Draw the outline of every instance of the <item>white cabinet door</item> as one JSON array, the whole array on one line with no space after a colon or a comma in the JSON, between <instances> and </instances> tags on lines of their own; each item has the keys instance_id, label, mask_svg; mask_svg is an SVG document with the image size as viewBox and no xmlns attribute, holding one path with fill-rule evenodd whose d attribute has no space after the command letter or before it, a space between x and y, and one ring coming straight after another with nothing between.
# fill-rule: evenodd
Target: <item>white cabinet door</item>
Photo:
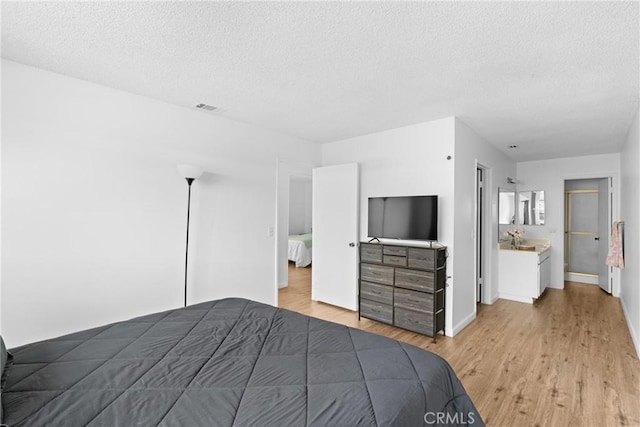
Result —
<instances>
[{"instance_id":1,"label":"white cabinet door","mask_svg":"<svg viewBox=\"0 0 640 427\"><path fill-rule=\"evenodd\" d=\"M541 295L544 291L550 284L551 273L550 262L550 258L548 254L539 255L540 259L539 268L538 266L539 272L539 295Z\"/></svg>"},{"instance_id":2,"label":"white cabinet door","mask_svg":"<svg viewBox=\"0 0 640 427\"><path fill-rule=\"evenodd\" d=\"M312 257L313 261L312 276L312 299L352 310L357 310L357 245L359 233L359 198L358 163L317 168L313 172L313 209L312 228L313 236Z\"/></svg>"}]
</instances>

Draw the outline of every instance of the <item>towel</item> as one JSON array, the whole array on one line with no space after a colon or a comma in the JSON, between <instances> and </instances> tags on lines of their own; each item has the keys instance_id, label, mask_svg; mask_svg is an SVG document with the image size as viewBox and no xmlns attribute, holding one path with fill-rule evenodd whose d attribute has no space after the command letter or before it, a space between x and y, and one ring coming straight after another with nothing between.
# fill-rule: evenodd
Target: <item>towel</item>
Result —
<instances>
[{"instance_id":1,"label":"towel","mask_svg":"<svg viewBox=\"0 0 640 427\"><path fill-rule=\"evenodd\" d=\"M606 264L613 267L617 267L624 270L624 256L623 252L624 246L624 235L623 231L624 223L622 222L615 222L612 231L609 253L606 259Z\"/></svg>"}]
</instances>

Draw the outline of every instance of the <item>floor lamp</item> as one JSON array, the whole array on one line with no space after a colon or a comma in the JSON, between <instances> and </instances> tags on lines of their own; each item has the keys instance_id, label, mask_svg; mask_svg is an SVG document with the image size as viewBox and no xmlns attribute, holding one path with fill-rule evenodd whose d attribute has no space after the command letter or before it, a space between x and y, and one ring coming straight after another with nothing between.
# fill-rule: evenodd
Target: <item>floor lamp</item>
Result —
<instances>
[{"instance_id":1,"label":"floor lamp","mask_svg":"<svg viewBox=\"0 0 640 427\"><path fill-rule=\"evenodd\" d=\"M191 192L191 186L194 180L198 178L202 175L203 171L201 167L193 165L178 165L177 167L179 174L186 179L188 186L187 220L186 237L185 260L185 264L184 297L184 306L187 307L187 291L188 261L189 237L190 206Z\"/></svg>"}]
</instances>

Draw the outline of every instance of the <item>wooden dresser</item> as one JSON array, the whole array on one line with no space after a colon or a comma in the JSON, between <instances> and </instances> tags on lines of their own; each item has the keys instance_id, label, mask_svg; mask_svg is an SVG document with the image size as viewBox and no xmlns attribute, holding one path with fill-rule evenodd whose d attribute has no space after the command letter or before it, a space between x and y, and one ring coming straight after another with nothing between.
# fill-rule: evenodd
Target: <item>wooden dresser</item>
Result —
<instances>
[{"instance_id":1,"label":"wooden dresser","mask_svg":"<svg viewBox=\"0 0 640 427\"><path fill-rule=\"evenodd\" d=\"M433 337L441 330L444 334L445 314L446 256L446 247L422 247L360 242L359 316L396 326Z\"/></svg>"}]
</instances>

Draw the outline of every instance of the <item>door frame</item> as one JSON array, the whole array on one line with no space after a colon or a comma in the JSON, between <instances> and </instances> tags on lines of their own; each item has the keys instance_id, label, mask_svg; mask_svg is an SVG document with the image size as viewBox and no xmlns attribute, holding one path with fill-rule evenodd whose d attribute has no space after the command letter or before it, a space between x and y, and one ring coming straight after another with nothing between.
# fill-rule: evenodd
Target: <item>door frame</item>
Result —
<instances>
[{"instance_id":1,"label":"door frame","mask_svg":"<svg viewBox=\"0 0 640 427\"><path fill-rule=\"evenodd\" d=\"M600 238L599 231L599 220L596 228L596 232L583 230L578 232L568 229L572 223L573 215L573 207L576 202L576 197L583 195L596 194L598 198L598 211L600 200L600 189L590 189L567 190L567 182L576 181L581 181L581 179L565 180L565 187L564 191L565 195L564 224L564 254L565 264L564 281L573 281L590 284L597 285L599 280L598 275L590 273L579 272L572 270L566 271L573 266L570 265L572 249L572 239L568 238L571 234L578 235L584 235L596 238ZM605 178L591 178L587 180L598 181ZM608 210L610 210L610 204L607 203ZM568 264L566 260L568 255L569 259ZM599 240L598 247L602 244ZM606 237L608 246L608 237Z\"/></svg>"},{"instance_id":2,"label":"door frame","mask_svg":"<svg viewBox=\"0 0 640 427\"><path fill-rule=\"evenodd\" d=\"M312 178L312 170L319 165L282 158L276 158L276 195L275 226L267 228L267 236L273 231L275 248L274 261L274 272L273 285L275 289L274 306L279 306L278 296L278 292L281 287L285 287L288 281L288 247L288 233L290 194L290 181L292 176L304 177Z\"/></svg>"},{"instance_id":3,"label":"door frame","mask_svg":"<svg viewBox=\"0 0 640 427\"><path fill-rule=\"evenodd\" d=\"M611 214L611 222L615 221L619 216L620 208L618 195L620 183L619 172L594 172L592 173L569 174L561 176L562 182L562 191L564 194L565 185L565 181L569 180L610 178L611 182L611 196L608 201ZM612 278L611 295L618 298L620 295L620 278L619 269L614 268L610 270L610 277ZM564 219L562 222L562 235L564 244L565 228ZM565 266L565 255L563 249L562 254L562 266ZM608 246L610 243L610 233L606 236ZM565 209L563 205L563 219L566 214ZM562 276L564 279L564 269ZM564 289L564 280L563 287Z\"/></svg>"},{"instance_id":4,"label":"door frame","mask_svg":"<svg viewBox=\"0 0 640 427\"><path fill-rule=\"evenodd\" d=\"M491 296L492 294L492 262L494 245L492 244L494 237L493 218L491 208L495 192L493 188L492 169L484 165L476 159L475 166L474 181L476 190L478 187L478 178L477 169L483 169L483 198L481 206L479 206L478 199L477 191L474 191L474 217L473 234L474 256L474 275L477 278L478 269L481 268L483 272L483 278L482 295L478 295L478 288L477 283L474 283L474 301L484 304L492 304ZM483 210L483 219L481 223L481 229L478 228L477 213L479 207ZM479 252L480 249L483 255L482 260L482 266L478 266ZM474 306L474 312L477 312L477 303Z\"/></svg>"}]
</instances>

